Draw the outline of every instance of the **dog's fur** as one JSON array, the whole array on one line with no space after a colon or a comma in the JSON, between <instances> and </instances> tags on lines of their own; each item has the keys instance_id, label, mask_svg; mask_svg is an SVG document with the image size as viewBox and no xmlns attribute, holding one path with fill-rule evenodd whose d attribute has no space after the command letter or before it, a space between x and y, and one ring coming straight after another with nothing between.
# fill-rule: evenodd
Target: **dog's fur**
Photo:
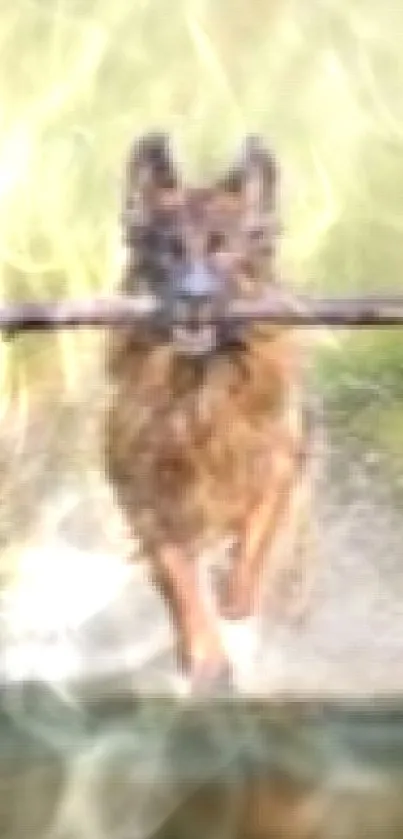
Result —
<instances>
[{"instance_id":1,"label":"dog's fur","mask_svg":"<svg viewBox=\"0 0 403 839\"><path fill-rule=\"evenodd\" d=\"M302 400L302 358L296 335L288 329L254 324L244 329L241 336L233 335L220 349L201 362L177 354L175 343L157 330L124 327L112 330L107 347L107 372L110 388L106 448L106 470L135 535L140 537L168 601L175 608L179 631L190 665L217 672L224 656L215 631L201 604L194 569L194 558L207 543L232 534L238 539L238 550L221 603L222 612L237 618L254 609L263 550L268 549L278 529L287 527L287 504L305 466L306 447ZM246 143L243 158L212 187L187 188L183 186L164 136L149 135L136 144L130 155L123 210L126 257L121 293L130 294L148 291L165 300L170 291L165 268L173 254L179 261L185 249L216 261L217 270L224 266L227 298L283 293L277 281L275 261L277 170L272 157L256 139Z\"/></svg>"}]
</instances>

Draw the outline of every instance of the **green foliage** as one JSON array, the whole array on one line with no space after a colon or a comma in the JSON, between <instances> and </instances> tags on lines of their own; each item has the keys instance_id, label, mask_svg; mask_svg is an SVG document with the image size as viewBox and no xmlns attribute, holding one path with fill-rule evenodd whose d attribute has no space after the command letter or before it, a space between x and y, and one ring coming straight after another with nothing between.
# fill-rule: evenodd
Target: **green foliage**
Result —
<instances>
[{"instance_id":1,"label":"green foliage","mask_svg":"<svg viewBox=\"0 0 403 839\"><path fill-rule=\"evenodd\" d=\"M193 175L219 167L247 130L264 132L277 150L284 169L283 212L286 231L282 245L283 272L314 291L359 292L400 288L402 271L403 187L403 63L401 45L403 7L378 0L313 0L309 4L293 0L258 0L248 4L239 0L158 0L113 0L20 0L16 5L2 0L0 26L0 276L2 298L73 295L109 288L114 280L117 212L123 161L133 135L158 125L173 132L182 150L187 169ZM345 340L330 360L323 357L324 381L345 399L351 377L373 382L392 371L398 393L402 382L403 338L396 334ZM64 375L75 363L79 337L42 339L50 351L39 353L46 363L62 349L58 362ZM32 356L38 356L31 338L6 357L27 365L30 382Z\"/></svg>"}]
</instances>

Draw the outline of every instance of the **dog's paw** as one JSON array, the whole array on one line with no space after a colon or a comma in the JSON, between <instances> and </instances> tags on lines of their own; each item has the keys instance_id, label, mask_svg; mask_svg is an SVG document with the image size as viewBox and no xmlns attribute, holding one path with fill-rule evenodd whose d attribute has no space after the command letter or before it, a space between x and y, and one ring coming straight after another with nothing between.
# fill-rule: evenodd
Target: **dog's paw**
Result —
<instances>
[{"instance_id":1,"label":"dog's paw","mask_svg":"<svg viewBox=\"0 0 403 839\"><path fill-rule=\"evenodd\" d=\"M215 628L210 631L201 633L193 637L186 656L187 670L190 678L192 694L201 695L227 693L232 690L233 678L231 665L218 630Z\"/></svg>"},{"instance_id":2,"label":"dog's paw","mask_svg":"<svg viewBox=\"0 0 403 839\"><path fill-rule=\"evenodd\" d=\"M211 697L231 694L234 690L233 671L230 663L226 659L221 662L213 662L205 661L191 671L191 691L193 696L200 697Z\"/></svg>"}]
</instances>

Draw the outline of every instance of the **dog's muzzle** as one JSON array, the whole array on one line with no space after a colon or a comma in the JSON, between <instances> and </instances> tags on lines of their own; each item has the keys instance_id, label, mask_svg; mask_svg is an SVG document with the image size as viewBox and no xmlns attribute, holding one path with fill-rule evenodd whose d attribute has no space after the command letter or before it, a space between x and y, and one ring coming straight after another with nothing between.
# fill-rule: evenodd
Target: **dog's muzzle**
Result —
<instances>
[{"instance_id":1,"label":"dog's muzzle","mask_svg":"<svg viewBox=\"0 0 403 839\"><path fill-rule=\"evenodd\" d=\"M185 298L175 301L173 317L172 338L177 354L193 357L202 357L213 353L218 347L218 329L216 317L217 313L213 302L207 299L200 299Z\"/></svg>"},{"instance_id":2,"label":"dog's muzzle","mask_svg":"<svg viewBox=\"0 0 403 839\"><path fill-rule=\"evenodd\" d=\"M171 335L176 351L181 354L193 357L202 357L214 352L218 348L219 340L218 319L221 303L220 285L219 278L212 273L204 263L196 262L189 271L184 274L176 284L173 302L173 322Z\"/></svg>"}]
</instances>

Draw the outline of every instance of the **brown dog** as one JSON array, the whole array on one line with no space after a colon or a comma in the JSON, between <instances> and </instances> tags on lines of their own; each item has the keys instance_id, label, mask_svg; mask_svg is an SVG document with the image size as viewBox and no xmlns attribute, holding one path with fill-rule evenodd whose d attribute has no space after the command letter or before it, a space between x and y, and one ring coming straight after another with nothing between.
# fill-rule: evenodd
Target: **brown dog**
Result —
<instances>
[{"instance_id":1,"label":"brown dog","mask_svg":"<svg viewBox=\"0 0 403 839\"><path fill-rule=\"evenodd\" d=\"M294 526L289 507L293 491L298 487L306 465L307 447L301 394L302 356L292 330L259 324L228 329L207 318L230 299L284 293L276 282L275 264L277 168L272 157L256 137L247 138L240 160L212 187L186 188L182 183L165 134L149 134L134 145L129 160L123 211L123 225L127 257L121 288L122 294L150 293L169 306L181 307L190 316L186 327L172 327L168 318L154 329L115 328L107 346L107 373L111 387L107 419L107 473L129 522L151 560L156 582L172 609L186 663L195 678L215 679L228 670L220 637L199 591L195 558L206 543L234 534L237 546L227 583L220 595L220 612L230 618L241 618L255 609L264 557L279 531Z\"/></svg>"}]
</instances>

